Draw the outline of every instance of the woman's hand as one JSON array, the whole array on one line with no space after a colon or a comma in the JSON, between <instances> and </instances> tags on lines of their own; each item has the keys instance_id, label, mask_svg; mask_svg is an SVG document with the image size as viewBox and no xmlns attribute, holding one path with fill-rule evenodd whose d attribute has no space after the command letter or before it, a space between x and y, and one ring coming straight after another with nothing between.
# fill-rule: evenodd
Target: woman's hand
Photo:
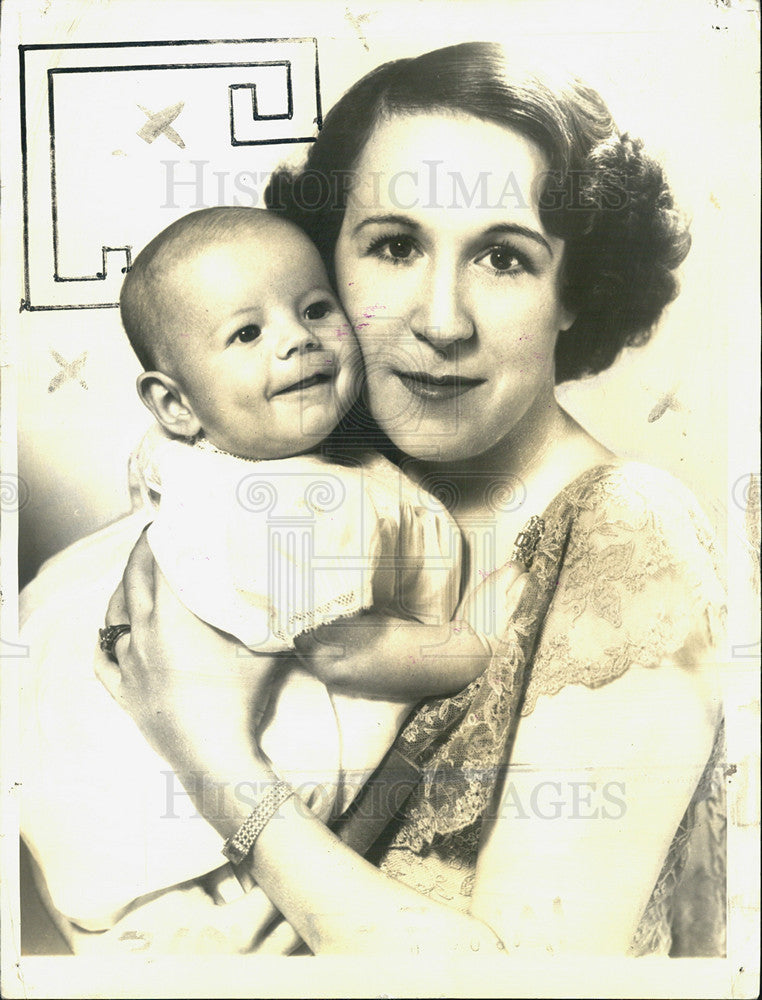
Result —
<instances>
[{"instance_id":1,"label":"woman's hand","mask_svg":"<svg viewBox=\"0 0 762 1000\"><path fill-rule=\"evenodd\" d=\"M139 954L145 957L170 955L257 954L290 955L301 944L301 940L260 888L256 887L226 903L215 903L199 881L193 881L162 892L131 908L109 931L87 932L61 917L56 922L74 953L102 957L108 955Z\"/></svg>"},{"instance_id":2,"label":"woman's hand","mask_svg":"<svg viewBox=\"0 0 762 1000\"><path fill-rule=\"evenodd\" d=\"M251 655L237 640L199 620L177 600L155 562L144 533L132 551L121 584L110 601L106 617L107 624L130 623L132 632L118 640L115 649L118 665L102 656L96 671L100 680L136 723L152 746L174 767L182 779L197 770L214 778L242 780L262 771L262 762L252 735L268 704L273 676L279 665L277 658Z\"/></svg>"}]
</instances>

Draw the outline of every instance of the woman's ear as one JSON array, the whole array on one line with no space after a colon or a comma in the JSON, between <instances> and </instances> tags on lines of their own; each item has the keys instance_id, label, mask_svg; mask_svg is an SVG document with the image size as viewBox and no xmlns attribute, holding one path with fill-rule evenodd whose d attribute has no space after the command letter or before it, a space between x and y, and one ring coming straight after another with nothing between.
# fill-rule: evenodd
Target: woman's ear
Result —
<instances>
[{"instance_id":1,"label":"woman's ear","mask_svg":"<svg viewBox=\"0 0 762 1000\"><path fill-rule=\"evenodd\" d=\"M567 304L568 298L568 287L567 254L565 247L558 282L558 297L559 301L558 318L558 327L559 333L566 332L572 327L578 316L578 311L570 308Z\"/></svg>"},{"instance_id":2,"label":"woman's ear","mask_svg":"<svg viewBox=\"0 0 762 1000\"><path fill-rule=\"evenodd\" d=\"M569 330L576 320L577 316L576 312L562 306L559 313L559 332L565 332Z\"/></svg>"},{"instance_id":3,"label":"woman's ear","mask_svg":"<svg viewBox=\"0 0 762 1000\"><path fill-rule=\"evenodd\" d=\"M189 401L175 380L158 371L142 372L138 377L136 385L139 396L160 424L171 434L189 438L194 437L202 430L201 425Z\"/></svg>"}]
</instances>

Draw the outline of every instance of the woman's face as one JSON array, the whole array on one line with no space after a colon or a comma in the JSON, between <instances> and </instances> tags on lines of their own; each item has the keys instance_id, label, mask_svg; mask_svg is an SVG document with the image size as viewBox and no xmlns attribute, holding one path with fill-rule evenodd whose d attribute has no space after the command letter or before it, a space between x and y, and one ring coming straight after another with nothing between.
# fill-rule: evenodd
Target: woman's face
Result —
<instances>
[{"instance_id":1,"label":"woman's face","mask_svg":"<svg viewBox=\"0 0 762 1000\"><path fill-rule=\"evenodd\" d=\"M451 462L477 455L498 444L520 424L524 429L554 406L554 349L558 333L574 321L559 300L564 242L546 233L538 213L539 177L548 168L539 147L515 131L465 115L418 113L396 116L378 124L360 158L336 248L336 267L340 296L359 338L366 369L368 401L374 418L399 448L417 458Z\"/></svg>"}]
</instances>

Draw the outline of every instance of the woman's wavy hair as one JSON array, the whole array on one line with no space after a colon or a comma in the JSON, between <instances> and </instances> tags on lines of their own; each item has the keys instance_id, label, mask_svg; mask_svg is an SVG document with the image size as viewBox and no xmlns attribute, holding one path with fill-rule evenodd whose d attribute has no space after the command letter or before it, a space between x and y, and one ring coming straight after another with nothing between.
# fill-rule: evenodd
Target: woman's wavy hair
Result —
<instances>
[{"instance_id":1,"label":"woman's wavy hair","mask_svg":"<svg viewBox=\"0 0 762 1000\"><path fill-rule=\"evenodd\" d=\"M300 173L276 170L265 194L267 207L284 212L313 237L333 277L333 256L355 167L378 121L399 114L433 111L458 112L511 128L536 143L545 153L549 167L539 199L541 220L548 232L565 240L564 304L577 316L572 326L559 335L556 351L556 379L558 383L606 370L624 347L644 344L663 309L678 293L674 270L686 257L691 240L659 164L646 154L640 141L619 132L600 94L574 77L552 84L546 76L509 67L502 46L492 43L463 43L380 65L352 86L330 111Z\"/></svg>"}]
</instances>

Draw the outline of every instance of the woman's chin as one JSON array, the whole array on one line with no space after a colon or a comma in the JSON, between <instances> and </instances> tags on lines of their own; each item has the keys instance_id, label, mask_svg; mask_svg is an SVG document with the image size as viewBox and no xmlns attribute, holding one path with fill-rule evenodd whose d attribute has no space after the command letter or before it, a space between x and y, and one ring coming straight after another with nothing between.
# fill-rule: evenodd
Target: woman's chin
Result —
<instances>
[{"instance_id":1,"label":"woman's chin","mask_svg":"<svg viewBox=\"0 0 762 1000\"><path fill-rule=\"evenodd\" d=\"M476 435L462 433L462 429L450 431L440 426L434 429L419 427L409 430L397 428L382 428L395 446L409 458L416 460L442 464L463 461L474 457L487 449L489 444Z\"/></svg>"}]
</instances>

